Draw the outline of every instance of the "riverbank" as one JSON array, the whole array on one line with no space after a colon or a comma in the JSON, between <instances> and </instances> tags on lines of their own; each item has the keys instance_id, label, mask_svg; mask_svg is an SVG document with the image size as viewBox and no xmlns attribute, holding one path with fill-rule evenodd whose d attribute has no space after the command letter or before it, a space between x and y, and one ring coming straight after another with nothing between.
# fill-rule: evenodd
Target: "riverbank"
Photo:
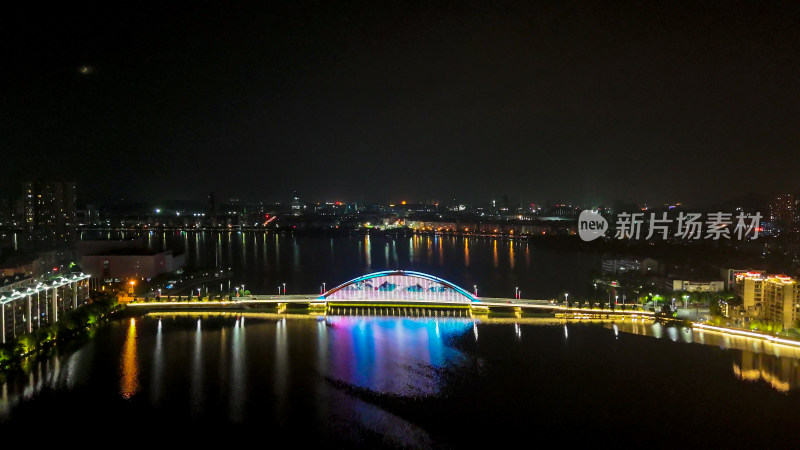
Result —
<instances>
[{"instance_id":1,"label":"riverbank","mask_svg":"<svg viewBox=\"0 0 800 450\"><path fill-rule=\"evenodd\" d=\"M692 323L692 327L701 330L715 332L723 334L753 338L773 343L787 345L800 348L800 340L788 339L768 334L749 331L741 329L718 326L710 325L697 322Z\"/></svg>"},{"instance_id":2,"label":"riverbank","mask_svg":"<svg viewBox=\"0 0 800 450\"><path fill-rule=\"evenodd\" d=\"M30 333L23 334L4 344L0 345L0 376L24 366L25 362L44 354L58 345L67 343L86 336L103 323L115 318L124 311L116 296L112 294L100 293L90 303L66 312L57 323L41 327Z\"/></svg>"}]
</instances>

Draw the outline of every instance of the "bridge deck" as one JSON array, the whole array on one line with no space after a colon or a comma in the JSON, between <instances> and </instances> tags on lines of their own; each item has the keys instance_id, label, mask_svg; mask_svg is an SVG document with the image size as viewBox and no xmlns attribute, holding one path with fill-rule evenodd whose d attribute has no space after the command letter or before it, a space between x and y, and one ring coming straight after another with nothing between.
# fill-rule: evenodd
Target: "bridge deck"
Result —
<instances>
[{"instance_id":1,"label":"bridge deck","mask_svg":"<svg viewBox=\"0 0 800 450\"><path fill-rule=\"evenodd\" d=\"M600 315L619 315L643 317L652 317L655 313L646 311L577 308L565 307L547 300L496 298L480 298L478 302L437 302L400 300L396 302L391 301L361 300L356 299L342 300L332 300L320 299L318 295L252 295L244 297L236 298L230 301L206 302L195 301L191 302L170 302L130 303L129 306L137 308L179 309L185 307L204 309L220 308L225 309L248 309L262 307L279 307L293 305L326 309L331 306L376 307L405 307L470 309L477 312L493 310L498 311L509 310L517 312L541 312L546 313L595 316Z\"/></svg>"}]
</instances>

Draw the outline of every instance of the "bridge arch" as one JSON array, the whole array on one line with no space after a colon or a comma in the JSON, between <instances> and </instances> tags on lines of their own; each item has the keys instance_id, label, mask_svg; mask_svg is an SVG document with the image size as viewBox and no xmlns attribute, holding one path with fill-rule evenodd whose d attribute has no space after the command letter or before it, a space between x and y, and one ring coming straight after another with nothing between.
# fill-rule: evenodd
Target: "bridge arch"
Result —
<instances>
[{"instance_id":1,"label":"bridge arch","mask_svg":"<svg viewBox=\"0 0 800 450\"><path fill-rule=\"evenodd\" d=\"M371 273L355 278L325 292L320 298L331 301L365 300L374 301L402 301L448 303L470 303L478 301L474 296L464 289L443 279L421 272L398 270Z\"/></svg>"}]
</instances>

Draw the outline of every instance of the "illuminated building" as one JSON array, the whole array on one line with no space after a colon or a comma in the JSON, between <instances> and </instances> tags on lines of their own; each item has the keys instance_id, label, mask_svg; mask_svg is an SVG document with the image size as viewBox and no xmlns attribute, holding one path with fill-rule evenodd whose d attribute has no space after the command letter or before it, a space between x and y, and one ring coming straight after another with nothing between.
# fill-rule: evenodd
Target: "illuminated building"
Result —
<instances>
[{"instance_id":1,"label":"illuminated building","mask_svg":"<svg viewBox=\"0 0 800 450\"><path fill-rule=\"evenodd\" d=\"M152 278L160 274L173 272L184 266L185 254L175 255L170 251L154 252L144 249L117 249L95 254L89 254L81 256L80 260L82 268L91 275L105 281L131 279Z\"/></svg>"},{"instance_id":2,"label":"illuminated building","mask_svg":"<svg viewBox=\"0 0 800 450\"><path fill-rule=\"evenodd\" d=\"M305 207L301 201L300 201L299 197L295 196L292 200L290 204L291 214L294 216L299 216L303 214Z\"/></svg>"},{"instance_id":3,"label":"illuminated building","mask_svg":"<svg viewBox=\"0 0 800 450\"><path fill-rule=\"evenodd\" d=\"M766 274L766 270L738 269L724 268L720 270L721 277L725 282L725 290L731 290L735 289L736 281L736 275L740 273L744 273L749 272L755 273Z\"/></svg>"},{"instance_id":4,"label":"illuminated building","mask_svg":"<svg viewBox=\"0 0 800 450\"><path fill-rule=\"evenodd\" d=\"M761 272L744 272L735 274L735 290L737 297L741 298L743 302L743 307L746 314L752 318L760 318L763 311L763 305L764 283L765 275Z\"/></svg>"},{"instance_id":5,"label":"illuminated building","mask_svg":"<svg viewBox=\"0 0 800 450\"><path fill-rule=\"evenodd\" d=\"M764 318L769 321L782 324L784 328L792 328L800 316L800 289L796 280L786 276L777 275L767 277L764 284Z\"/></svg>"},{"instance_id":6,"label":"illuminated building","mask_svg":"<svg viewBox=\"0 0 800 450\"><path fill-rule=\"evenodd\" d=\"M781 275L765 275L761 272L747 272L736 274L736 293L743 301L744 310L749 317L767 320L776 323L782 324L784 328L794 327L800 316L800 287L794 278Z\"/></svg>"},{"instance_id":7,"label":"illuminated building","mask_svg":"<svg viewBox=\"0 0 800 450\"><path fill-rule=\"evenodd\" d=\"M12 286L0 289L0 343L4 344L19 335L35 331L40 327L56 323L65 312L76 308L86 303L89 298L89 275L71 273L45 281L38 281L34 279L27 280L23 283L16 283Z\"/></svg>"},{"instance_id":8,"label":"illuminated building","mask_svg":"<svg viewBox=\"0 0 800 450\"><path fill-rule=\"evenodd\" d=\"M672 280L673 283L672 288L673 291L698 292L720 292L724 291L725 285L724 281L699 281L677 280Z\"/></svg>"},{"instance_id":9,"label":"illuminated building","mask_svg":"<svg viewBox=\"0 0 800 450\"><path fill-rule=\"evenodd\" d=\"M769 205L769 221L775 226L783 230L789 230L800 222L800 195L788 194L781 194L774 198Z\"/></svg>"},{"instance_id":10,"label":"illuminated building","mask_svg":"<svg viewBox=\"0 0 800 450\"><path fill-rule=\"evenodd\" d=\"M620 274L638 272L643 274L654 273L658 271L658 261L650 258L644 258L643 260L625 259L606 259L602 261L601 269L603 273L614 274Z\"/></svg>"},{"instance_id":11,"label":"illuminated building","mask_svg":"<svg viewBox=\"0 0 800 450\"><path fill-rule=\"evenodd\" d=\"M208 218L208 225L215 227L218 225L219 207L216 197L216 192L210 192L208 196L207 214Z\"/></svg>"},{"instance_id":12,"label":"illuminated building","mask_svg":"<svg viewBox=\"0 0 800 450\"><path fill-rule=\"evenodd\" d=\"M72 182L50 181L31 181L23 184L23 202L24 226L26 237L29 242L45 246L55 246L73 241L75 237L76 195L76 184Z\"/></svg>"}]
</instances>

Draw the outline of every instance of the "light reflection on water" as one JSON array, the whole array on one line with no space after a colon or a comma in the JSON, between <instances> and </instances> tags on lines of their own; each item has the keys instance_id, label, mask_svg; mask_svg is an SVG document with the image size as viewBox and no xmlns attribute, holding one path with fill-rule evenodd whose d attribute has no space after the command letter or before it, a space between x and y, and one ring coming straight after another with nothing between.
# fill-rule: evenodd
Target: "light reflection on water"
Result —
<instances>
[{"instance_id":1,"label":"light reflection on water","mask_svg":"<svg viewBox=\"0 0 800 450\"><path fill-rule=\"evenodd\" d=\"M696 343L715 346L723 349L736 350L732 367L734 375L741 380L750 381L763 380L775 389L784 392L791 390L800 390L800 347L790 346L745 336L732 335L686 327L664 326L657 323L651 324L633 320L613 323L613 327L623 332L654 337L658 339L667 338L674 342L689 343Z\"/></svg>"},{"instance_id":2,"label":"light reflection on water","mask_svg":"<svg viewBox=\"0 0 800 450\"><path fill-rule=\"evenodd\" d=\"M190 378L191 394L191 410L193 415L197 415L202 411L204 394L203 389L203 375L204 371L203 364L203 356L202 319L197 319L192 355L192 368Z\"/></svg>"},{"instance_id":3,"label":"light reflection on water","mask_svg":"<svg viewBox=\"0 0 800 450\"><path fill-rule=\"evenodd\" d=\"M136 320L131 318L127 333L127 338L122 348L121 363L120 391L123 398L129 399L135 395L139 389L139 366L137 358L137 347Z\"/></svg>"},{"instance_id":4,"label":"light reflection on water","mask_svg":"<svg viewBox=\"0 0 800 450\"><path fill-rule=\"evenodd\" d=\"M480 285L480 294L490 297L511 296L516 285L523 291L526 298L551 299L566 289L578 296L588 295L589 283L575 280L589 280L592 270L600 266L600 255L535 247L524 240L492 237L469 237L442 235L420 235L397 237L380 235L319 237L285 235L265 232L189 231L108 232L82 231L81 239L142 238L145 246L154 251L172 250L185 254L187 265L197 267L229 267L233 269L232 286L244 284L254 293L265 294L277 293L277 287L286 281L291 293L316 293L322 281L332 286L367 272L395 269L414 270L432 273L458 285L465 286ZM216 282L205 286L214 290Z\"/></svg>"},{"instance_id":5,"label":"light reflection on water","mask_svg":"<svg viewBox=\"0 0 800 450\"><path fill-rule=\"evenodd\" d=\"M402 436L413 436L413 442L423 446L429 441L425 432L405 419L348 393L350 388L405 398L436 398L448 387L448 373L473 371L475 355L461 346L497 345L499 335L508 334L508 355L524 356L538 352L537 347L547 347L557 353L584 340L583 324L558 319L494 318L320 316L259 313L185 314L154 315L112 325L105 348L114 349L114 373L101 370L109 353L93 354L94 341L67 355L44 359L31 367L22 382L0 382L0 419L9 415L21 399L34 399L42 390L69 391L85 385L101 391L105 377L112 373L112 394L127 403L146 403L156 408L176 406L193 418L221 417L231 422L244 422L266 410L275 424L290 426L296 420L310 421L319 426L348 427L336 421L355 421L357 426L393 436L394 442L407 443ZM800 389L800 350L755 340L638 321L590 321L601 334L607 331L610 342L632 341L631 334L652 337L673 346L701 343L732 350L726 353L733 375L744 382L762 381L780 392ZM542 328L554 330L548 342L535 341Z\"/></svg>"},{"instance_id":6,"label":"light reflection on water","mask_svg":"<svg viewBox=\"0 0 800 450\"><path fill-rule=\"evenodd\" d=\"M235 422L239 422L243 420L244 416L244 408L246 391L245 387L247 383L245 366L247 357L245 343L245 317L240 317L234 326L233 336L231 364L231 387L230 402L229 406L231 419Z\"/></svg>"},{"instance_id":7,"label":"light reflection on water","mask_svg":"<svg viewBox=\"0 0 800 450\"><path fill-rule=\"evenodd\" d=\"M413 396L438 394L440 387L435 371L449 365L458 365L462 355L456 350L447 346L448 340L465 334L474 325L471 319L434 319L334 316L325 319L328 353L324 367L328 376L347 383L377 391L399 395Z\"/></svg>"},{"instance_id":8,"label":"light reflection on water","mask_svg":"<svg viewBox=\"0 0 800 450\"><path fill-rule=\"evenodd\" d=\"M26 370L23 381L16 377L0 378L0 420L9 417L13 407L23 400L33 400L45 390L71 390L86 383L86 379L91 370L90 365L93 357L94 343L90 342L81 348L66 355L56 355L36 361L32 361ZM62 371L62 365L66 367Z\"/></svg>"},{"instance_id":9,"label":"light reflection on water","mask_svg":"<svg viewBox=\"0 0 800 450\"><path fill-rule=\"evenodd\" d=\"M153 381L151 392L151 400L153 404L158 404L161 399L163 388L164 357L162 324L161 319L158 319L158 326L156 334L156 342L153 357L152 377Z\"/></svg>"}]
</instances>

